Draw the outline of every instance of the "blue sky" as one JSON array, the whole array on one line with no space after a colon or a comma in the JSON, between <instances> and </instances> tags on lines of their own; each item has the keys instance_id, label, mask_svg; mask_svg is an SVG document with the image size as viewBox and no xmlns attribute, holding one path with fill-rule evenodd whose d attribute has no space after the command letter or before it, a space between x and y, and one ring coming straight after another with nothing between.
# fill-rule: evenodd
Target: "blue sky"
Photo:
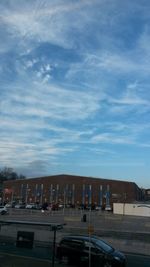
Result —
<instances>
[{"instance_id":1,"label":"blue sky","mask_svg":"<svg viewBox=\"0 0 150 267\"><path fill-rule=\"evenodd\" d=\"M47 1L43 0L0 0L0 34L1 38L0 47L0 168L6 167L12 167L18 172L30 177L58 174L63 173L133 181L143 187L150 187L150 70L150 0L144 0L123 1L117 0L83 0L78 1L64 0Z\"/></svg>"}]
</instances>

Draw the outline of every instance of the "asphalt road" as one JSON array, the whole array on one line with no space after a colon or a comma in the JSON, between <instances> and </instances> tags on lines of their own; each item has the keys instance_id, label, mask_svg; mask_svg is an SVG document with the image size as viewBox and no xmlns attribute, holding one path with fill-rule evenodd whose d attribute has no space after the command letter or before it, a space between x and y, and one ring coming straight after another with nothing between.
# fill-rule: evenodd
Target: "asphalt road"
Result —
<instances>
[{"instance_id":1,"label":"asphalt road","mask_svg":"<svg viewBox=\"0 0 150 267\"><path fill-rule=\"evenodd\" d=\"M42 260L34 258L24 257L20 257L14 256L10 254L2 254L1 252L0 257L0 267L18 267L22 266L23 267L27 267L31 265L33 267L51 267L52 265L52 263L50 261L46 260ZM128 254L127 257L127 267L150 267L150 257L146 256L130 254ZM54 267L71 267L71 266L64 264L59 264L55 263Z\"/></svg>"},{"instance_id":2,"label":"asphalt road","mask_svg":"<svg viewBox=\"0 0 150 267\"><path fill-rule=\"evenodd\" d=\"M136 255L132 254L128 254L127 257L127 267L135 267L133 266L138 267L150 267L150 257L148 256L138 255L134 254Z\"/></svg>"}]
</instances>

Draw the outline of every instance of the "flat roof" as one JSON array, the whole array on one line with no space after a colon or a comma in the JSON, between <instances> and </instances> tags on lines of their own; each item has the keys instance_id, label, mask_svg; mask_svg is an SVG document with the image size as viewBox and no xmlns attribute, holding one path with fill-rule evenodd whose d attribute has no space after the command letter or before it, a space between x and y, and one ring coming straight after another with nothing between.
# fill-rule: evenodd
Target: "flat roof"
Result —
<instances>
[{"instance_id":1,"label":"flat roof","mask_svg":"<svg viewBox=\"0 0 150 267\"><path fill-rule=\"evenodd\" d=\"M18 224L27 225L46 226L50 226L51 228L54 227L58 229L62 229L64 225L67 225L65 224L52 223L46 222L28 221L14 220L0 220L0 224Z\"/></svg>"}]
</instances>

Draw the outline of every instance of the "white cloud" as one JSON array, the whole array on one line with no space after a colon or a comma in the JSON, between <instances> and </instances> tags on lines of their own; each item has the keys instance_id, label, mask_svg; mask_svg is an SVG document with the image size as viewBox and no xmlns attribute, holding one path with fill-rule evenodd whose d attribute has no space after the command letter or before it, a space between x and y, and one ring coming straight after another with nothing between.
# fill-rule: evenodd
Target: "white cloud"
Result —
<instances>
[{"instance_id":1,"label":"white cloud","mask_svg":"<svg viewBox=\"0 0 150 267\"><path fill-rule=\"evenodd\" d=\"M150 100L148 96L146 97L144 90L142 90L141 86L136 82L134 83L132 83L128 84L126 88L123 88L123 90L118 91L118 96L117 94L114 96L106 95L106 102L107 100L108 104L112 104L109 107L108 112L112 114L116 114L121 115L130 114L131 112L139 114L146 113L150 110Z\"/></svg>"},{"instance_id":2,"label":"white cloud","mask_svg":"<svg viewBox=\"0 0 150 267\"><path fill-rule=\"evenodd\" d=\"M43 77L43 83L45 84L51 79L51 75L47 74Z\"/></svg>"},{"instance_id":3,"label":"white cloud","mask_svg":"<svg viewBox=\"0 0 150 267\"><path fill-rule=\"evenodd\" d=\"M150 148L150 143L141 143L140 146L144 148Z\"/></svg>"},{"instance_id":4,"label":"white cloud","mask_svg":"<svg viewBox=\"0 0 150 267\"><path fill-rule=\"evenodd\" d=\"M137 71L138 68L139 70L139 66L136 64L137 63L131 60L133 59L128 57L130 56L123 56L118 50L118 54L113 53L113 50L112 53L105 51L103 51L96 54L95 55L91 54L87 55L87 57L85 61L85 63L92 67L102 69L107 71L108 72L116 71L121 72L127 73L133 71Z\"/></svg>"},{"instance_id":5,"label":"white cloud","mask_svg":"<svg viewBox=\"0 0 150 267\"><path fill-rule=\"evenodd\" d=\"M37 140L33 138L33 139L32 143L27 143L28 140L25 135L24 139L22 136L17 136L18 141L15 141L15 139L13 136L11 139L6 137L4 140L1 140L0 145L1 150L0 151L0 158L3 160L0 162L4 162L11 163L8 165L13 165L17 167L21 166L21 164L25 165L30 163L32 161L42 160L46 162L50 160L51 162L55 161L57 156L59 156L64 155L64 154L73 152L76 148L73 146L64 147L60 147L54 143L53 145L53 140L48 141L47 139L45 142L44 137L38 144L38 140Z\"/></svg>"},{"instance_id":6,"label":"white cloud","mask_svg":"<svg viewBox=\"0 0 150 267\"><path fill-rule=\"evenodd\" d=\"M18 114L30 117L34 116L57 119L62 120L81 120L87 118L96 112L99 108L99 100L96 95L89 92L86 93L77 91L68 90L54 86L49 85L44 85L44 92L43 89L43 84L41 84L25 90L25 94L23 98L22 94L22 90L17 92L16 94L12 94L8 95L6 99L1 99L1 112L4 114L11 114L16 115Z\"/></svg>"},{"instance_id":7,"label":"white cloud","mask_svg":"<svg viewBox=\"0 0 150 267\"><path fill-rule=\"evenodd\" d=\"M118 136L114 134L107 133L104 133L96 135L90 140L94 143L104 143L117 144L121 144L125 145L130 144L134 144L134 140L130 137L124 136L119 136L118 134Z\"/></svg>"},{"instance_id":8,"label":"white cloud","mask_svg":"<svg viewBox=\"0 0 150 267\"><path fill-rule=\"evenodd\" d=\"M137 52L133 51L126 51L128 52L123 51L123 53L119 48L116 52L114 49L106 50L105 48L99 51L98 52L97 50L95 54L89 54L85 55L85 65L87 65L92 68L101 70L105 71L110 74L125 74L132 73L133 77L138 73L141 77L146 75L150 73L150 65L148 60L147 62L147 54L142 54L142 50L140 53L139 57L137 57ZM137 45L136 50L140 49Z\"/></svg>"},{"instance_id":9,"label":"white cloud","mask_svg":"<svg viewBox=\"0 0 150 267\"><path fill-rule=\"evenodd\" d=\"M27 60L25 63L25 67L28 68L32 68L38 61L38 59L30 59L32 60Z\"/></svg>"},{"instance_id":10,"label":"white cloud","mask_svg":"<svg viewBox=\"0 0 150 267\"><path fill-rule=\"evenodd\" d=\"M118 132L125 133L130 134L128 133L132 133L136 134L135 133L139 134L139 133L147 131L148 133L150 128L150 123L141 123L129 121L125 123L126 122L119 121L115 121L113 122L107 122L103 125L103 129L104 128L110 131L110 130L117 133Z\"/></svg>"},{"instance_id":11,"label":"white cloud","mask_svg":"<svg viewBox=\"0 0 150 267\"><path fill-rule=\"evenodd\" d=\"M148 106L150 105L150 101L149 101L145 99L143 99L135 95L136 96L131 95L125 96L121 98L116 99L118 98L109 97L109 102L117 104L128 105L144 105Z\"/></svg>"},{"instance_id":12,"label":"white cloud","mask_svg":"<svg viewBox=\"0 0 150 267\"><path fill-rule=\"evenodd\" d=\"M89 150L97 154L103 155L107 154L105 155L114 155L117 153L114 151L109 149L101 148L97 148L93 147L95 148L90 148Z\"/></svg>"},{"instance_id":13,"label":"white cloud","mask_svg":"<svg viewBox=\"0 0 150 267\"><path fill-rule=\"evenodd\" d=\"M3 13L1 15L1 19L7 26L8 24L9 29L15 37L17 36L22 38L22 45L24 45L23 42L32 40L39 42L46 42L48 41L55 44L61 45L66 48L72 47L72 42L68 35L68 29L70 29L70 23L68 23L68 16L72 12L79 12L83 8L87 6L92 5L91 1L81 1L73 3L69 2L65 3L61 2L53 3L46 3L42 1L37 1L29 4L15 6L15 3L13 3L15 8L9 9L3 9Z\"/></svg>"}]
</instances>

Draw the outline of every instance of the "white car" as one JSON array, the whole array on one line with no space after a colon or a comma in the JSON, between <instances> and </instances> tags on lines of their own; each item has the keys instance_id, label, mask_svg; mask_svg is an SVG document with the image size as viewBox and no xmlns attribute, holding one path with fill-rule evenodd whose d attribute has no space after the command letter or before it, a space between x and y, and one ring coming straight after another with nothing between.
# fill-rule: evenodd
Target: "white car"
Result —
<instances>
[{"instance_id":1,"label":"white car","mask_svg":"<svg viewBox=\"0 0 150 267\"><path fill-rule=\"evenodd\" d=\"M26 205L26 209L36 209L36 204L32 203L30 203Z\"/></svg>"},{"instance_id":2,"label":"white car","mask_svg":"<svg viewBox=\"0 0 150 267\"><path fill-rule=\"evenodd\" d=\"M102 209L102 207L100 206L96 206L95 209L97 211L101 211Z\"/></svg>"},{"instance_id":3,"label":"white car","mask_svg":"<svg viewBox=\"0 0 150 267\"><path fill-rule=\"evenodd\" d=\"M4 206L0 206L0 214L3 215L7 213L8 213L7 208Z\"/></svg>"}]
</instances>

